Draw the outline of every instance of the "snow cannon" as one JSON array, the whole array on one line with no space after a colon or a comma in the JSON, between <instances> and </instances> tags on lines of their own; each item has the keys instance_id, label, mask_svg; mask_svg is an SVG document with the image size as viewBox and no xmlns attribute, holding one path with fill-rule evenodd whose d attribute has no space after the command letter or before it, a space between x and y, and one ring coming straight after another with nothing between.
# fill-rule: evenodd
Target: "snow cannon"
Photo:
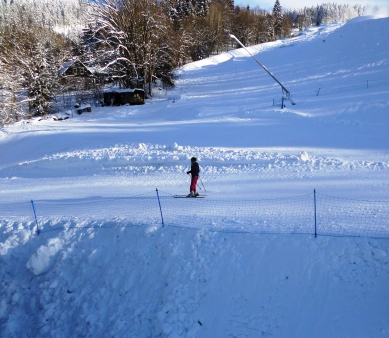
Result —
<instances>
[{"instance_id":1,"label":"snow cannon","mask_svg":"<svg viewBox=\"0 0 389 338\"><path fill-rule=\"evenodd\" d=\"M282 85L280 81L278 81L275 77L263 64L259 62L259 60L255 58L243 44L237 39L235 35L231 34L230 33L230 38L235 40L241 47L245 49L248 54L268 73L277 83L281 86L283 94L283 98L291 102L292 105L296 105L296 103L292 97L291 96L290 92Z\"/></svg>"}]
</instances>

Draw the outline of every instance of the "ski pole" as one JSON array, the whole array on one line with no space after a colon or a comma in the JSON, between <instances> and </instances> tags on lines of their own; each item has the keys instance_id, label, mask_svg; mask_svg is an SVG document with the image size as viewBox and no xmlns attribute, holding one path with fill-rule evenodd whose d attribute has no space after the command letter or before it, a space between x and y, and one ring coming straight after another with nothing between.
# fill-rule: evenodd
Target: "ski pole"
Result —
<instances>
[{"instance_id":1,"label":"ski pole","mask_svg":"<svg viewBox=\"0 0 389 338\"><path fill-rule=\"evenodd\" d=\"M199 179L203 187L205 192L206 192L206 190L200 176L199 175ZM201 166L200 169L202 170ZM201 189L201 188L200 187L200 189Z\"/></svg>"},{"instance_id":2,"label":"ski pole","mask_svg":"<svg viewBox=\"0 0 389 338\"><path fill-rule=\"evenodd\" d=\"M201 183L203 187L205 192L206 192L206 190L202 181L200 177L199 178ZM200 187L200 189L201 189L201 188Z\"/></svg>"}]
</instances>

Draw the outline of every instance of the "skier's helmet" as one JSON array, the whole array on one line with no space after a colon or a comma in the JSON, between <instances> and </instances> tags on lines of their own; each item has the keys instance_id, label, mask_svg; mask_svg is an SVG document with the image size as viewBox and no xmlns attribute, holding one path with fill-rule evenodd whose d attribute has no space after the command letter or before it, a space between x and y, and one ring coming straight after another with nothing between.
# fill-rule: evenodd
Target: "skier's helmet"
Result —
<instances>
[{"instance_id":1,"label":"skier's helmet","mask_svg":"<svg viewBox=\"0 0 389 338\"><path fill-rule=\"evenodd\" d=\"M196 157L192 157L191 160L191 162L196 162L197 160L197 158Z\"/></svg>"}]
</instances>

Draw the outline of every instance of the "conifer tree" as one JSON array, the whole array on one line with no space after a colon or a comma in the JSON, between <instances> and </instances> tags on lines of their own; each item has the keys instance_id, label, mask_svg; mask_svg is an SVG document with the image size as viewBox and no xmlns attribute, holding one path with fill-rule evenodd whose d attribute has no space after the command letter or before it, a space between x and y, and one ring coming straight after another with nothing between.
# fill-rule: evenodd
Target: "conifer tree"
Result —
<instances>
[{"instance_id":1,"label":"conifer tree","mask_svg":"<svg viewBox=\"0 0 389 338\"><path fill-rule=\"evenodd\" d=\"M0 126L14 122L24 118L26 114L23 110L23 106L24 102L21 102L20 96L21 88L23 88L23 78L22 73L20 67L15 66L12 59L7 60L0 58Z\"/></svg>"},{"instance_id":2,"label":"conifer tree","mask_svg":"<svg viewBox=\"0 0 389 338\"><path fill-rule=\"evenodd\" d=\"M274 29L274 17L269 14L267 15L265 20L267 29L266 30L266 41L273 41L274 39L274 34L275 36Z\"/></svg>"},{"instance_id":3,"label":"conifer tree","mask_svg":"<svg viewBox=\"0 0 389 338\"><path fill-rule=\"evenodd\" d=\"M208 13L209 7L209 5L208 0L196 0L195 3L195 7L197 15L200 16L206 17Z\"/></svg>"},{"instance_id":4,"label":"conifer tree","mask_svg":"<svg viewBox=\"0 0 389 338\"><path fill-rule=\"evenodd\" d=\"M49 113L51 108L57 86L58 80L57 66L55 64L54 58L49 46L43 46L42 44L38 43L33 49L28 69L26 75L26 82L30 104L30 113L33 115L44 115Z\"/></svg>"},{"instance_id":5,"label":"conifer tree","mask_svg":"<svg viewBox=\"0 0 389 338\"><path fill-rule=\"evenodd\" d=\"M192 6L193 8L191 1L189 0L183 0L182 7L184 16L188 16L192 15L193 10Z\"/></svg>"},{"instance_id":6,"label":"conifer tree","mask_svg":"<svg viewBox=\"0 0 389 338\"><path fill-rule=\"evenodd\" d=\"M274 24L274 33L276 37L281 37L283 34L283 17L281 5L280 6L279 0L276 0L273 10Z\"/></svg>"}]
</instances>

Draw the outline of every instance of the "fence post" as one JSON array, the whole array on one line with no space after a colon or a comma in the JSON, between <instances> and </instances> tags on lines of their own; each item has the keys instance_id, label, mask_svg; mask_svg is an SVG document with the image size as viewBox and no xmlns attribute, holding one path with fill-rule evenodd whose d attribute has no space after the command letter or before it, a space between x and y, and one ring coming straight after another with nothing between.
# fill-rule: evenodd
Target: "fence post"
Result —
<instances>
[{"instance_id":1,"label":"fence post","mask_svg":"<svg viewBox=\"0 0 389 338\"><path fill-rule=\"evenodd\" d=\"M33 200L31 200L31 203L34 215L35 223L37 228L36 232L38 236L40 235L40 231L36 215L36 212Z\"/></svg>"},{"instance_id":2,"label":"fence post","mask_svg":"<svg viewBox=\"0 0 389 338\"><path fill-rule=\"evenodd\" d=\"M159 196L158 190L156 187L156 192L159 205L161 217L162 223L162 227L164 227L164 223L162 210Z\"/></svg>"},{"instance_id":3,"label":"fence post","mask_svg":"<svg viewBox=\"0 0 389 338\"><path fill-rule=\"evenodd\" d=\"M317 236L317 219L316 215L317 217L316 206L316 191L314 188L314 222L315 232L314 230L315 234L315 239Z\"/></svg>"}]
</instances>

